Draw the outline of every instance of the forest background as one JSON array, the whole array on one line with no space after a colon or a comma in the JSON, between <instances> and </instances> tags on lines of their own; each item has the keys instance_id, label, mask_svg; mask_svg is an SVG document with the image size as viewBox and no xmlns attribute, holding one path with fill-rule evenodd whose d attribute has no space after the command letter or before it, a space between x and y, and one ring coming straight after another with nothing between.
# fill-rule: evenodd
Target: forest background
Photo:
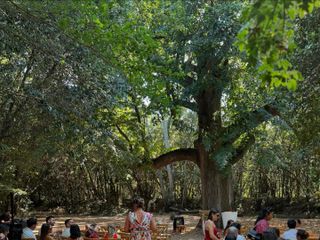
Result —
<instances>
[{"instance_id":1,"label":"forest background","mask_svg":"<svg viewBox=\"0 0 320 240\"><path fill-rule=\"evenodd\" d=\"M171 207L190 209L204 209L214 206L224 209L237 209L247 214L259 210L262 206L271 205L279 212L288 210L302 213L306 216L316 216L320 211L320 150L319 146L320 134L319 66L320 61L319 28L320 20L319 1L172 1L71 1L1 1L0 6L0 161L1 207L4 212L9 208L9 192L15 192L19 211L24 214L33 209L50 210L60 207L68 213L96 213L112 214L122 211L132 196L138 195L144 198L149 209L166 212Z\"/></svg>"}]
</instances>

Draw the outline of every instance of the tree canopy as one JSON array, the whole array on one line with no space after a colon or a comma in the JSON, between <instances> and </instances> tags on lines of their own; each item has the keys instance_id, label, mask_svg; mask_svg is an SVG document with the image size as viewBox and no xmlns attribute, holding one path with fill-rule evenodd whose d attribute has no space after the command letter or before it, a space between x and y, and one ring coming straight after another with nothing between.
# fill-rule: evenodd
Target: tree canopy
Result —
<instances>
[{"instance_id":1,"label":"tree canopy","mask_svg":"<svg viewBox=\"0 0 320 240\"><path fill-rule=\"evenodd\" d=\"M65 207L70 212L89 211L93 212L116 211L119 204L135 194L143 196L150 204L158 201L158 207L175 204L194 207L218 207L222 210L239 207L248 198L260 203L277 198L296 199L307 196L311 198L310 191L318 191L319 167L316 160L319 156L319 91L318 60L319 42L317 24L319 20L319 1L280 1L258 0L253 2L233 1L70 1L54 1L49 4L41 1L16 1L0 2L0 93L0 134L1 184L16 192L22 190L27 193L25 206ZM308 184L308 192L302 189L303 184ZM99 199L99 204L91 205L94 199ZM263 188L259 188L262 182L269 183ZM305 177L298 177L302 172Z\"/></svg>"}]
</instances>

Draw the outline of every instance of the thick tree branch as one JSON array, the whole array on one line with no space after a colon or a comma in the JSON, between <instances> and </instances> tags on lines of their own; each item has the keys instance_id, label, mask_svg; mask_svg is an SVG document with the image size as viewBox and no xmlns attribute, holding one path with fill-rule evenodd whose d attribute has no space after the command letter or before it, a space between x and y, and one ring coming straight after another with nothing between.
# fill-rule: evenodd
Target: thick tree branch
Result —
<instances>
[{"instance_id":1,"label":"thick tree branch","mask_svg":"<svg viewBox=\"0 0 320 240\"><path fill-rule=\"evenodd\" d=\"M254 143L255 139L253 135L251 134L247 134L246 136L241 139L240 143L235 144L237 145L231 143L225 144L218 149L218 150L214 152L214 159L221 165L222 171L226 169L228 169L234 164L243 158L244 155L252 144Z\"/></svg>"},{"instance_id":2,"label":"thick tree branch","mask_svg":"<svg viewBox=\"0 0 320 240\"><path fill-rule=\"evenodd\" d=\"M233 155L230 160L229 159L228 165L232 165L236 163L243 158L243 157L249 148L254 144L255 140L254 136L250 134L249 136L245 138L237 148L235 148L235 151Z\"/></svg>"},{"instance_id":3,"label":"thick tree branch","mask_svg":"<svg viewBox=\"0 0 320 240\"><path fill-rule=\"evenodd\" d=\"M195 81L195 79L190 76L187 75L184 79L177 81L178 83L182 85L182 86L186 88L186 87L190 87L190 85L192 85Z\"/></svg>"},{"instance_id":4,"label":"thick tree branch","mask_svg":"<svg viewBox=\"0 0 320 240\"><path fill-rule=\"evenodd\" d=\"M248 113L243 116L235 123L226 128L225 129L225 133L222 138L221 141L223 144L228 143L232 143L237 139L243 134L253 129L262 123L269 120L273 117L279 115L280 115L276 108L270 105L266 105L258 109Z\"/></svg>"},{"instance_id":5,"label":"thick tree branch","mask_svg":"<svg viewBox=\"0 0 320 240\"><path fill-rule=\"evenodd\" d=\"M177 100L174 100L174 104L177 105L187 108L195 112L199 111L198 110L197 105L195 102L193 103L189 101L179 99L175 99Z\"/></svg>"},{"instance_id":6,"label":"thick tree branch","mask_svg":"<svg viewBox=\"0 0 320 240\"><path fill-rule=\"evenodd\" d=\"M186 160L191 161L195 163L199 166L198 154L196 149L190 148L184 148L186 149L182 149L174 150L170 152L164 154L158 157L153 160L153 166L158 169L169 164L179 161L183 161Z\"/></svg>"}]
</instances>

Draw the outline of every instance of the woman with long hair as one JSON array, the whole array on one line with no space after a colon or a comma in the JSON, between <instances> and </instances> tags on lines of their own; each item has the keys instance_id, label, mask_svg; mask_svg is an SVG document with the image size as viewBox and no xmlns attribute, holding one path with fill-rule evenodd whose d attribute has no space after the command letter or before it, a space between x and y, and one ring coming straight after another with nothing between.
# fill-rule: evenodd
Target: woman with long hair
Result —
<instances>
[{"instance_id":1,"label":"woman with long hair","mask_svg":"<svg viewBox=\"0 0 320 240\"><path fill-rule=\"evenodd\" d=\"M40 240L53 240L53 239L50 235L51 232L52 234L52 226L49 224L45 224L47 223L43 224L42 224L40 232Z\"/></svg>"},{"instance_id":2,"label":"woman with long hair","mask_svg":"<svg viewBox=\"0 0 320 240\"><path fill-rule=\"evenodd\" d=\"M259 234L263 234L269 227L269 222L273 217L273 213L271 208L264 208L261 212L259 216L257 218L255 222L255 225L254 230Z\"/></svg>"},{"instance_id":3,"label":"woman with long hair","mask_svg":"<svg viewBox=\"0 0 320 240\"><path fill-rule=\"evenodd\" d=\"M67 239L74 240L82 240L81 233L79 226L80 225L74 224L73 223L70 227L70 237Z\"/></svg>"},{"instance_id":4,"label":"woman with long hair","mask_svg":"<svg viewBox=\"0 0 320 240\"><path fill-rule=\"evenodd\" d=\"M223 236L226 236L228 232L228 228L234 223L234 220L231 219L227 221L227 224L223 232Z\"/></svg>"},{"instance_id":5,"label":"woman with long hair","mask_svg":"<svg viewBox=\"0 0 320 240\"><path fill-rule=\"evenodd\" d=\"M218 230L215 224L219 219L220 218L220 214L218 210L213 208L209 212L207 221L205 223L205 233L204 240L219 240Z\"/></svg>"}]
</instances>

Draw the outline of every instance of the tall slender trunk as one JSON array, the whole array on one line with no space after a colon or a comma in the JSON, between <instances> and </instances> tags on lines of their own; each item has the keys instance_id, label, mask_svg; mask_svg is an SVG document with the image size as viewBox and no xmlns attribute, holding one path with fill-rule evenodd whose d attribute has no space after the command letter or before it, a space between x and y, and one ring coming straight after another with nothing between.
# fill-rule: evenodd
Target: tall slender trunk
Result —
<instances>
[{"instance_id":1,"label":"tall slender trunk","mask_svg":"<svg viewBox=\"0 0 320 240\"><path fill-rule=\"evenodd\" d=\"M168 187L166 197L167 195L167 202L169 202L169 203L174 201L174 183L173 170L171 166L172 165L168 165L167 164L166 169L168 176L168 181L169 185ZM169 149L170 148L169 135L169 130L168 132L169 126L169 121L168 119L164 119L162 123L163 136L164 144L165 148Z\"/></svg>"},{"instance_id":2,"label":"tall slender trunk","mask_svg":"<svg viewBox=\"0 0 320 240\"><path fill-rule=\"evenodd\" d=\"M188 185L187 187L187 182L185 179L181 184L181 203L182 207L185 207L187 200L186 202L187 198L187 191ZM186 172L186 167L185 162L182 166L182 171L185 172Z\"/></svg>"},{"instance_id":3,"label":"tall slender trunk","mask_svg":"<svg viewBox=\"0 0 320 240\"><path fill-rule=\"evenodd\" d=\"M167 192L165 187L165 183L163 178L161 170L157 170L156 173L156 174L159 180L160 188L161 193L164 200L165 199L166 201L167 197Z\"/></svg>"}]
</instances>

